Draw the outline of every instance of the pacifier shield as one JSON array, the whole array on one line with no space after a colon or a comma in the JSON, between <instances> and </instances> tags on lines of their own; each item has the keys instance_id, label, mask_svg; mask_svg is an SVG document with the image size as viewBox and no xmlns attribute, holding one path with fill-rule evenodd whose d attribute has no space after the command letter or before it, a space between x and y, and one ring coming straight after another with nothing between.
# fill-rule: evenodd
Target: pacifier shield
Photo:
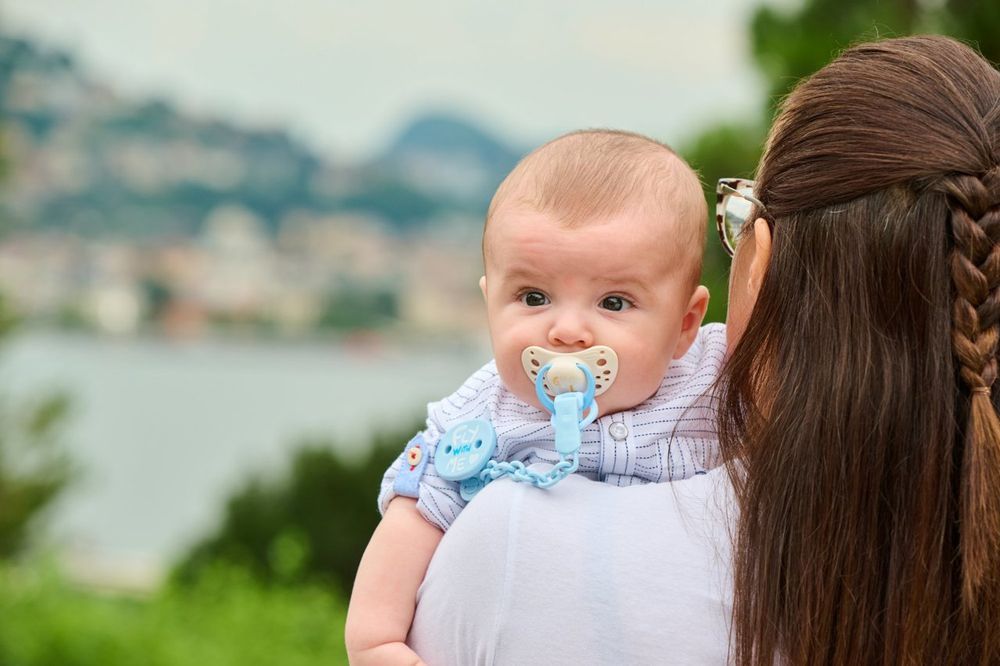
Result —
<instances>
[{"instance_id":1,"label":"pacifier shield","mask_svg":"<svg viewBox=\"0 0 1000 666\"><path fill-rule=\"evenodd\" d=\"M546 392L553 397L566 392L584 392L586 388L586 379L583 372L575 366L578 362L588 367L595 379L595 396L604 393L614 381L618 372L618 360L615 351L608 346L600 345L591 347L583 351L566 353L554 352L539 346L528 346L522 353L522 365L531 382L535 383L541 368L547 364L552 363L543 385Z\"/></svg>"}]
</instances>

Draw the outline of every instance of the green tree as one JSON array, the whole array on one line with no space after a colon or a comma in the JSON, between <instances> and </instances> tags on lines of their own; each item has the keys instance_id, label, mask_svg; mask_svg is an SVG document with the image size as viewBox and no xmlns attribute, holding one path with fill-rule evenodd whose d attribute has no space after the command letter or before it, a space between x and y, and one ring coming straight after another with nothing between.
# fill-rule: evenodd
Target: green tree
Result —
<instances>
[{"instance_id":1,"label":"green tree","mask_svg":"<svg viewBox=\"0 0 1000 666\"><path fill-rule=\"evenodd\" d=\"M71 405L67 397L61 393L42 397L27 405L11 405L0 395L0 560L10 558L20 553L28 544L31 531L44 511L67 485L72 475L72 469L64 452L60 447L59 432ZM7 338L18 321L9 304L0 292L0 343ZM5 177L9 169L7 154L0 144L0 180ZM6 235L10 227L6 218L0 217L0 240Z\"/></svg>"},{"instance_id":2,"label":"green tree","mask_svg":"<svg viewBox=\"0 0 1000 666\"><path fill-rule=\"evenodd\" d=\"M212 666L335 666L347 664L342 632L346 610L342 599L319 585L265 586L239 569L221 565L205 570L193 584L182 586L167 585L139 598L90 591L65 579L52 565L38 560L18 566L0 565L0 663L9 666L185 666L206 664Z\"/></svg>"},{"instance_id":3,"label":"green tree","mask_svg":"<svg viewBox=\"0 0 1000 666\"><path fill-rule=\"evenodd\" d=\"M758 161L765 132L762 122L753 121L743 124L722 124L705 131L689 143L680 147L680 152L691 165L700 171L712 222L709 226L703 270L703 280L711 294L707 316L707 321L724 321L725 317L728 286L726 277L728 272L729 260L720 243L714 223L715 183L719 177L751 177Z\"/></svg>"},{"instance_id":4,"label":"green tree","mask_svg":"<svg viewBox=\"0 0 1000 666\"><path fill-rule=\"evenodd\" d=\"M423 424L415 423L407 427L378 434L362 449L368 452L358 459L350 460L339 455L331 442L306 442L297 451L284 475L276 479L251 479L228 500L222 523L216 532L194 546L174 571L174 581L184 584L196 581L202 571L220 562L244 567L262 581L286 584L310 581L334 584L343 594L349 594L361 555L379 519L374 498L384 471L402 452L405 444Z\"/></svg>"},{"instance_id":5,"label":"green tree","mask_svg":"<svg viewBox=\"0 0 1000 666\"><path fill-rule=\"evenodd\" d=\"M1000 64L1000 4L992 0L949 0L941 12L939 18L940 24L944 32L965 40L977 46L984 56L995 64Z\"/></svg>"},{"instance_id":6,"label":"green tree","mask_svg":"<svg viewBox=\"0 0 1000 666\"><path fill-rule=\"evenodd\" d=\"M751 24L751 41L754 60L769 82L769 107L773 110L775 104L802 78L811 74L826 64L841 50L859 41L920 33L946 34L963 40L978 48L984 56L994 62L1000 61L1000 3L981 0L949 0L942 4L912 0L808 0L797 8L781 9L766 5L757 10Z\"/></svg>"},{"instance_id":7,"label":"green tree","mask_svg":"<svg viewBox=\"0 0 1000 666\"><path fill-rule=\"evenodd\" d=\"M981 0L947 0L942 4L912 0L806 0L794 7L763 4L755 12L749 26L751 53L754 63L766 80L766 94L759 116L736 123L728 122L708 129L681 147L681 153L702 175L711 216L714 221L715 183L719 177L747 177L753 175L761 154L767 128L780 101L798 81L820 69L841 51L857 42L878 38L930 32L954 36L976 46L991 62L1000 62L1000 3ZM708 319L716 321L725 317L727 261L711 229L705 263L705 281L713 294Z\"/></svg>"},{"instance_id":8,"label":"green tree","mask_svg":"<svg viewBox=\"0 0 1000 666\"><path fill-rule=\"evenodd\" d=\"M865 0L809 0L799 7L791 9L780 9L765 5L756 11L750 26L752 50L755 62L768 81L769 110L802 78L811 74L829 62L837 53L855 42L880 36L898 36L912 33L916 29L932 29L924 23L932 19L915 0L884 0L880 2Z\"/></svg>"},{"instance_id":9,"label":"green tree","mask_svg":"<svg viewBox=\"0 0 1000 666\"><path fill-rule=\"evenodd\" d=\"M797 7L779 8L765 4L756 10L750 25L750 43L755 63L768 82L767 109L772 112L780 100L798 81L820 69L842 50L860 41L922 33L946 34L965 41L979 49L985 57L996 63L1000 60L1000 3L981 0L947 0L942 4L916 0L807 0Z\"/></svg>"},{"instance_id":10,"label":"green tree","mask_svg":"<svg viewBox=\"0 0 1000 666\"><path fill-rule=\"evenodd\" d=\"M44 511L65 487L72 477L72 467L62 447L60 435L70 404L68 397L60 393L42 397L28 404L10 404L5 400L0 400L0 559L10 558L22 552L28 544L32 529ZM0 341L8 335L15 321L5 301L0 296Z\"/></svg>"}]
</instances>

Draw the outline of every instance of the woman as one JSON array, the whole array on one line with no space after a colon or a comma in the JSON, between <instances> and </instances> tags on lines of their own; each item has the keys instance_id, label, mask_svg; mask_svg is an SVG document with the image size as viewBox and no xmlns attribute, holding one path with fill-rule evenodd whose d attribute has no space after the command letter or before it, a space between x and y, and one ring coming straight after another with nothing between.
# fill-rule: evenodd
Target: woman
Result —
<instances>
[{"instance_id":1,"label":"woman","mask_svg":"<svg viewBox=\"0 0 1000 666\"><path fill-rule=\"evenodd\" d=\"M1000 73L967 47L944 38L920 36L853 47L794 91L782 106L758 172L748 224L726 224L726 243L735 247L728 320L730 355L721 383L720 436L728 467L688 482L618 489L572 477L548 495L507 483L493 484L480 494L442 541L423 586L410 640L428 663L718 663L727 659L741 664L1000 663L1000 422L998 418L997 345L1000 334Z\"/></svg>"},{"instance_id":2,"label":"woman","mask_svg":"<svg viewBox=\"0 0 1000 666\"><path fill-rule=\"evenodd\" d=\"M742 234L733 275L743 275L761 248L771 256L753 305L734 283L735 326L722 403L720 441L730 460L745 462L746 474L729 464L740 507L734 554L734 621L737 661L768 664L776 653L795 663L1000 663L1000 428L997 416L997 350L1000 291L1000 74L971 50L948 39L924 37L865 44L850 50L799 87L783 104L757 175L762 219Z\"/></svg>"}]
</instances>

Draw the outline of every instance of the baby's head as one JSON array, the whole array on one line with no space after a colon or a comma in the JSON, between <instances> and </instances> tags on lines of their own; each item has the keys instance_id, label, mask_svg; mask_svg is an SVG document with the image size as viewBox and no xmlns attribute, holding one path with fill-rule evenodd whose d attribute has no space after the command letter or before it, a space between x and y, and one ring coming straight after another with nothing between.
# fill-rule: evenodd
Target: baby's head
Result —
<instances>
[{"instance_id":1,"label":"baby's head","mask_svg":"<svg viewBox=\"0 0 1000 666\"><path fill-rule=\"evenodd\" d=\"M500 376L508 388L524 401L539 407L533 384L522 367L522 351L534 345L556 352L577 352L603 344L617 352L618 372L613 384L599 399L601 415L629 409L643 402L656 392L671 360L684 355L696 336L707 306L708 291L699 285L707 212L698 176L669 147L637 134L599 130L571 133L543 145L524 158L500 185L490 205L483 240L485 274L480 283L486 300L490 334Z\"/></svg>"}]
</instances>

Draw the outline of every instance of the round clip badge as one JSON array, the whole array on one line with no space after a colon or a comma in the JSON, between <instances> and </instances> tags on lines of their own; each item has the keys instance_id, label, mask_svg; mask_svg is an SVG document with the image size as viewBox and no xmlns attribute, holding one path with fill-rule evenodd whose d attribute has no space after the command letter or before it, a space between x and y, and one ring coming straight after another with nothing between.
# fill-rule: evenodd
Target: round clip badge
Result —
<instances>
[{"instance_id":1,"label":"round clip badge","mask_svg":"<svg viewBox=\"0 0 1000 666\"><path fill-rule=\"evenodd\" d=\"M452 481L463 481L477 475L486 465L492 456L496 445L496 436L490 423L484 420L471 420L459 424L447 430L437 444L434 456L434 464L440 477Z\"/></svg>"}]
</instances>

